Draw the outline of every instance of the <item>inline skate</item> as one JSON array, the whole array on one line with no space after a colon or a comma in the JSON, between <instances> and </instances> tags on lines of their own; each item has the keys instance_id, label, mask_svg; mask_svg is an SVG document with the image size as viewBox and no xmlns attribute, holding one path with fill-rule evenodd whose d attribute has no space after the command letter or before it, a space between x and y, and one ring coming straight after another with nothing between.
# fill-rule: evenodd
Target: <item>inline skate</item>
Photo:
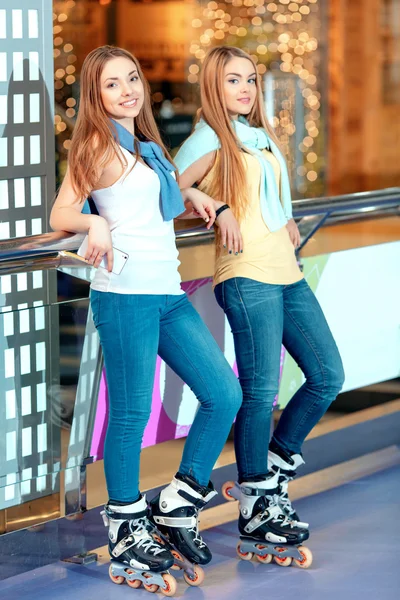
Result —
<instances>
[{"instance_id":1,"label":"inline skate","mask_svg":"<svg viewBox=\"0 0 400 600\"><path fill-rule=\"evenodd\" d=\"M309 531L288 518L279 505L279 471L261 481L242 482L239 486L239 522L240 540L237 546L237 555L244 560L251 560L254 554L259 562L267 564L274 560L278 565L289 566L293 563L300 568L308 568L312 562L312 553L308 548L302 545L309 537Z\"/></svg>"},{"instance_id":2,"label":"inline skate","mask_svg":"<svg viewBox=\"0 0 400 600\"><path fill-rule=\"evenodd\" d=\"M300 454L289 454L280 448L272 441L270 445L270 449L268 455L268 467L271 472L276 473L279 471L278 486L279 484L279 504L289 519L296 521L298 526L308 528L309 524L301 521L290 500L288 494L288 484L296 475L296 469L305 462Z\"/></svg>"},{"instance_id":3,"label":"inline skate","mask_svg":"<svg viewBox=\"0 0 400 600\"><path fill-rule=\"evenodd\" d=\"M159 590L166 596L173 596L177 587L176 579L167 571L174 563L174 558L168 548L155 540L152 534L154 529L153 525L149 520L149 513L145 497L141 496L137 502L124 506L114 506L108 503L101 512L105 526L109 526L109 551L111 559L109 570L109 576L114 583L121 584L125 581L131 588L139 588L142 584L147 591L152 592Z\"/></svg>"},{"instance_id":4,"label":"inline skate","mask_svg":"<svg viewBox=\"0 0 400 600\"><path fill-rule=\"evenodd\" d=\"M184 579L188 585L197 586L201 584L204 579L204 572L200 565L208 564L211 560L212 556L210 551L199 532L199 513L217 493L210 482L207 487L201 486L191 477L177 473L170 484L157 496L150 502L151 518L159 533L155 533L155 538L169 548L175 560L173 568L183 570Z\"/></svg>"}]
</instances>

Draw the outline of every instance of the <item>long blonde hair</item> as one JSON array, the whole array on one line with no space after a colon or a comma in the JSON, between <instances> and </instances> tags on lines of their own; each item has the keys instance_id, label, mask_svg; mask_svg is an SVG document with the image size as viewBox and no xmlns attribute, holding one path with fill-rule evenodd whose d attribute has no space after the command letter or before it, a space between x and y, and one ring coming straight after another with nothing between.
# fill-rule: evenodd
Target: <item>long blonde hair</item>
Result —
<instances>
[{"instance_id":1,"label":"long blonde hair","mask_svg":"<svg viewBox=\"0 0 400 600\"><path fill-rule=\"evenodd\" d=\"M234 57L245 58L251 62L257 74L256 65L251 57L241 49L228 46L219 46L210 50L204 60L200 77L201 108L198 113L196 121L203 118L218 136L221 146L216 167L217 171L212 183L207 192L216 199L229 205L239 221L243 216L247 206L248 200L246 192L246 175L241 153L245 149L242 145L236 134L229 115L225 100L224 89L224 70L228 62ZM254 105L250 113L246 117L250 126L261 127L265 129L270 137L277 143L278 141L268 121L265 113L260 75L256 75L256 88L257 92Z\"/></svg>"},{"instance_id":2,"label":"long blonde hair","mask_svg":"<svg viewBox=\"0 0 400 600\"><path fill-rule=\"evenodd\" d=\"M143 74L139 62L131 53L121 48L105 45L95 49L88 54L83 62L80 80L80 96L78 116L74 130L68 160L71 179L74 190L80 198L86 198L95 187L99 177L99 167L105 168L117 155L124 168L123 158L118 150L118 146L113 136L113 126L102 102L100 79L106 63L110 60L117 57L123 57L132 61L135 65L144 88L144 101L142 109L135 119L135 136L141 139L155 142L161 147L166 158L172 161L162 141L152 112L149 85ZM136 159L139 153L136 145Z\"/></svg>"}]
</instances>

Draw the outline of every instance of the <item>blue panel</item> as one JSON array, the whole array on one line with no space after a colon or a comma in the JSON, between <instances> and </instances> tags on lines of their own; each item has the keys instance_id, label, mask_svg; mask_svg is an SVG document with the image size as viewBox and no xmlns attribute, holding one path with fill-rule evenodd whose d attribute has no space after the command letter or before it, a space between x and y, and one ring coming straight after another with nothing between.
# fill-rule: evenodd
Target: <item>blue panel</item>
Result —
<instances>
[{"instance_id":1,"label":"blue panel","mask_svg":"<svg viewBox=\"0 0 400 600\"><path fill-rule=\"evenodd\" d=\"M95 508L85 513L84 518L80 521L71 522L65 519L59 519L45 524L43 532L30 532L23 530L0 536L0 580L74 555L105 545L105 532L99 512L102 508ZM307 463L299 469L299 475L305 475L386 447L400 443L400 411L392 414L368 421L308 440L304 445L304 454ZM215 487L219 492L223 483L236 478L236 468L234 464L214 470L212 477ZM225 501L220 493L211 503L211 507ZM149 501L162 488L157 488L146 493ZM19 560L15 561L15 556L20 556Z\"/></svg>"},{"instance_id":2,"label":"blue panel","mask_svg":"<svg viewBox=\"0 0 400 600\"><path fill-rule=\"evenodd\" d=\"M180 577L177 596L202 600L239 600L250 598L273 598L277 600L331 600L361 598L365 600L399 600L398 542L400 535L399 503L400 489L400 465L320 494L296 502L296 507L304 520L310 520L312 527L312 535L308 545L314 553L314 562L311 568L303 571L294 567L283 568L273 564L269 565L240 561L235 554L237 538L236 523L230 523L207 531L204 536L214 551L214 560L206 569L206 580L201 588L187 588ZM108 565L93 564L85 566L57 563L3 581L0 585L0 597L10 600L25 598L32 600L100 600L112 600L121 598L150 599L147 591L130 589L125 585L117 586L108 579Z\"/></svg>"}]
</instances>

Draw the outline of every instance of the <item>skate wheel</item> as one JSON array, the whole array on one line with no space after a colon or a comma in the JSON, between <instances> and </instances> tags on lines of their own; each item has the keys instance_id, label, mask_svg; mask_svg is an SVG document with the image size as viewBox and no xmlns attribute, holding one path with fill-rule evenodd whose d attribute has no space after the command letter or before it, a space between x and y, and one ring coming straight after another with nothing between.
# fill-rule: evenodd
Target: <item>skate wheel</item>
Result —
<instances>
[{"instance_id":1,"label":"skate wheel","mask_svg":"<svg viewBox=\"0 0 400 600\"><path fill-rule=\"evenodd\" d=\"M126 581L128 586L132 588L137 589L141 587L142 583L142 581L140 580L131 580L127 579Z\"/></svg>"},{"instance_id":2,"label":"skate wheel","mask_svg":"<svg viewBox=\"0 0 400 600\"><path fill-rule=\"evenodd\" d=\"M311 550L306 547L302 546L301 545L298 549L298 550L302 556L302 560L294 559L293 560L294 563L297 567L305 569L311 566L313 560L313 556Z\"/></svg>"},{"instance_id":3,"label":"skate wheel","mask_svg":"<svg viewBox=\"0 0 400 600\"><path fill-rule=\"evenodd\" d=\"M183 557L177 551L173 550L171 550L171 553L175 560L182 561L183 563ZM175 564L171 566L171 569L174 570L181 570L182 568L182 567L175 563Z\"/></svg>"},{"instance_id":4,"label":"skate wheel","mask_svg":"<svg viewBox=\"0 0 400 600\"><path fill-rule=\"evenodd\" d=\"M166 588L160 588L161 593L169 597L174 595L177 589L177 583L174 577L167 573L162 575L163 580L166 585Z\"/></svg>"},{"instance_id":5,"label":"skate wheel","mask_svg":"<svg viewBox=\"0 0 400 600\"><path fill-rule=\"evenodd\" d=\"M273 557L271 554L261 555L256 554L256 558L259 562L263 564L267 564L271 563ZM266 547L265 546L259 545L256 547L260 550L262 550Z\"/></svg>"},{"instance_id":6,"label":"skate wheel","mask_svg":"<svg viewBox=\"0 0 400 600\"><path fill-rule=\"evenodd\" d=\"M221 490L222 495L226 501L235 501L235 499L230 493L230 492L234 487L235 485L233 481L228 481L223 484Z\"/></svg>"},{"instance_id":7,"label":"skate wheel","mask_svg":"<svg viewBox=\"0 0 400 600\"><path fill-rule=\"evenodd\" d=\"M146 591L147 591L151 593L155 593L157 590L158 592L159 586L156 584L146 584L144 583L143 585Z\"/></svg>"},{"instance_id":8,"label":"skate wheel","mask_svg":"<svg viewBox=\"0 0 400 600\"><path fill-rule=\"evenodd\" d=\"M139 580L132 580L126 579L126 582L129 587L136 589L142 586L142 581L138 579ZM134 573L134 571L130 570L126 570L127 575L135 574Z\"/></svg>"},{"instance_id":9,"label":"skate wheel","mask_svg":"<svg viewBox=\"0 0 400 600\"><path fill-rule=\"evenodd\" d=\"M274 561L280 566L284 567L288 567L290 566L292 562L292 558L291 557L287 557L281 558L278 556L274 556Z\"/></svg>"},{"instance_id":10,"label":"skate wheel","mask_svg":"<svg viewBox=\"0 0 400 600\"><path fill-rule=\"evenodd\" d=\"M271 554L261 555L263 556L259 555L256 554L256 558L260 563L264 564L268 564L272 562L272 560L273 556Z\"/></svg>"},{"instance_id":11,"label":"skate wheel","mask_svg":"<svg viewBox=\"0 0 400 600\"><path fill-rule=\"evenodd\" d=\"M123 576L114 576L112 572L112 565L110 565L109 570L109 576L113 583L120 585L124 583L125 579Z\"/></svg>"},{"instance_id":12,"label":"skate wheel","mask_svg":"<svg viewBox=\"0 0 400 600\"><path fill-rule=\"evenodd\" d=\"M184 572L183 575L184 579L189 586L195 587L199 586L203 583L205 576L204 570L198 565L193 565L194 576L190 576L188 573Z\"/></svg>"},{"instance_id":13,"label":"skate wheel","mask_svg":"<svg viewBox=\"0 0 400 600\"><path fill-rule=\"evenodd\" d=\"M241 548L240 542L239 541L236 548L237 554L242 560L249 561L251 561L253 557L253 553L251 552L243 553L240 548Z\"/></svg>"}]
</instances>

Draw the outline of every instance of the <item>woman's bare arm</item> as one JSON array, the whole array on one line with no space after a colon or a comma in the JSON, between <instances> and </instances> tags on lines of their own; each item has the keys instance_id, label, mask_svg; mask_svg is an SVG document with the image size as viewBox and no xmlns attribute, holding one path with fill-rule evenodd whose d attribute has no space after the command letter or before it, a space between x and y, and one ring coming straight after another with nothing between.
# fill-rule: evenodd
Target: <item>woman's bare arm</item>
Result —
<instances>
[{"instance_id":1,"label":"woman's bare arm","mask_svg":"<svg viewBox=\"0 0 400 600\"><path fill-rule=\"evenodd\" d=\"M85 258L88 262L97 268L105 255L107 255L107 263L108 271L112 271L113 263L113 254L111 236L108 223L104 218L97 215L83 214L82 209L86 198L79 198L73 188L69 172L68 169L57 197L52 208L50 216L50 225L53 230L58 231L66 231L78 233L88 233L88 247Z\"/></svg>"}]
</instances>

